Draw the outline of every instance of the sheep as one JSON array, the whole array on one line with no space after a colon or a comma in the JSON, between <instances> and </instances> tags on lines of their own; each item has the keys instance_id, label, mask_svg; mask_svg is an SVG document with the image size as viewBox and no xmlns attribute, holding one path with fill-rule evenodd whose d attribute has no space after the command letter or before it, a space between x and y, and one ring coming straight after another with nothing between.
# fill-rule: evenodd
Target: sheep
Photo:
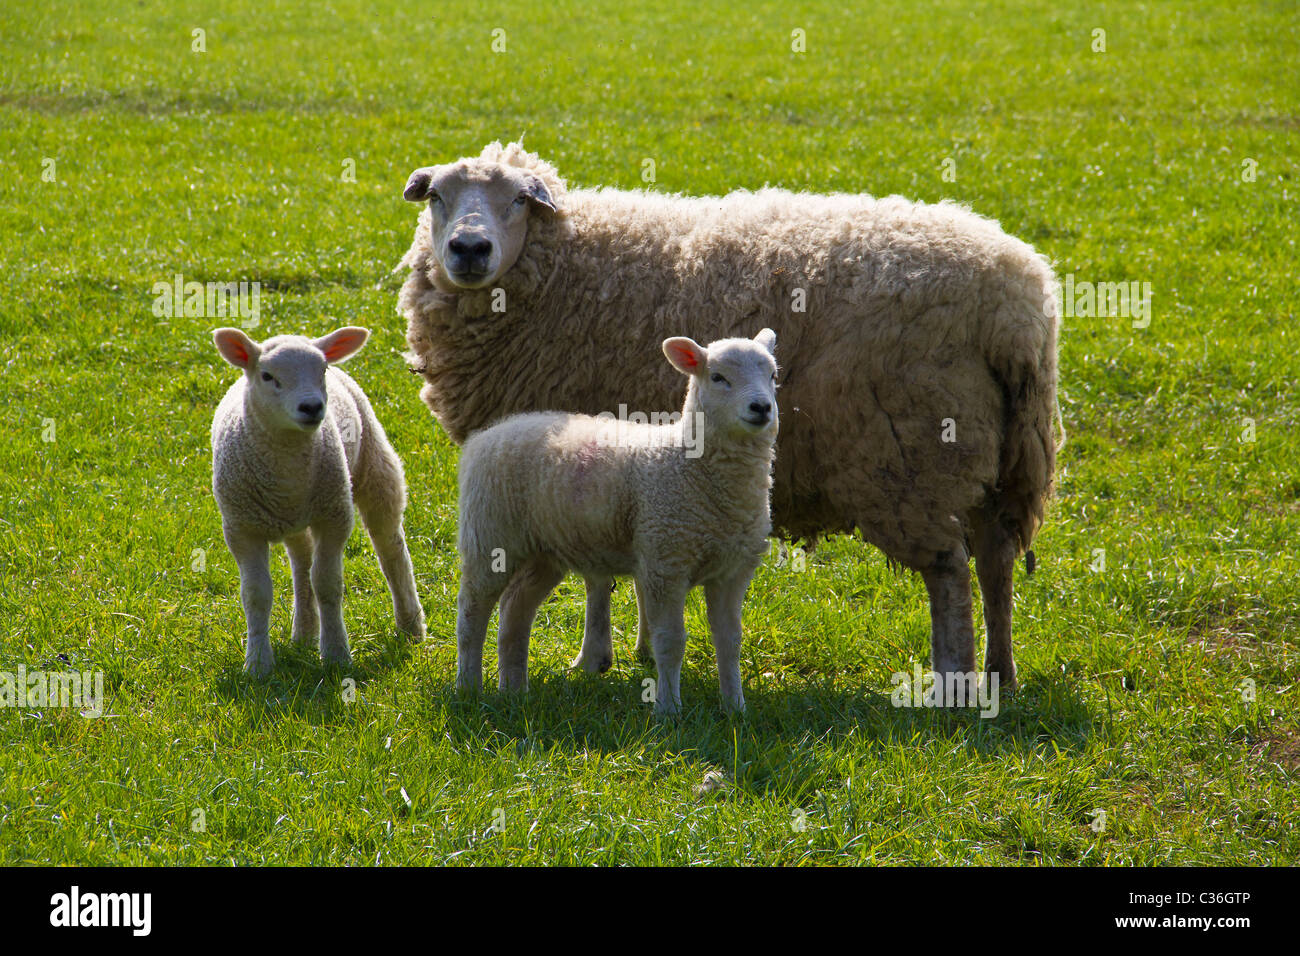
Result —
<instances>
[{"instance_id":1,"label":"sheep","mask_svg":"<svg viewBox=\"0 0 1300 956\"><path fill-rule=\"evenodd\" d=\"M409 269L397 306L406 319L410 365L425 378L421 395L454 442L514 412L547 409L595 413L622 399L642 409L675 408L679 385L669 370L647 366L641 357L667 334L679 331L706 342L762 323L783 339L782 417L772 501L774 530L790 540L856 530L894 563L921 573L930 596L932 669L944 676L970 675L976 666L969 557L975 560L988 632L984 669L1009 692L1016 684L1011 638L1012 570L1042 522L1053 484L1059 310L1055 274L1044 256L961 205L847 194L818 195L767 188L699 198L615 189L568 189L553 166L516 144L491 143L479 156L413 171L404 198L424 204L411 246L396 269ZM588 605L608 617L608 596L595 595Z\"/></svg>"},{"instance_id":2,"label":"sheep","mask_svg":"<svg viewBox=\"0 0 1300 956\"><path fill-rule=\"evenodd\" d=\"M469 438L460 456L458 545L463 573L457 604L457 688L474 692L482 688L482 647L491 611L500 597L498 650L500 687L508 691L526 691L529 633L538 607L569 569L583 573L590 593L607 593L613 577L633 574L658 673L654 710L664 715L680 711L680 670L685 648L684 607L690 589L703 585L724 705L735 712L745 709L739 667L742 603L752 575L761 561L771 528L769 498L777 428L775 334L766 328L752 339L730 338L703 348L687 336L668 338L661 346L672 367L689 378L680 418L669 424L653 425L601 416L538 412L513 416ZM601 633L585 629L582 656L609 660L609 626Z\"/></svg>"},{"instance_id":3,"label":"sheep","mask_svg":"<svg viewBox=\"0 0 1300 956\"><path fill-rule=\"evenodd\" d=\"M213 491L220 509L224 538L239 567L241 600L247 624L245 671L257 678L268 676L276 663L268 635L272 595L268 545L283 539L289 555L293 586L292 641L317 645L326 664L348 664L351 659L342 612L344 546L352 531L354 505L359 509L389 586L399 629L419 640L426 632L402 525L407 493L402 465L360 386L334 365L360 350L370 333L364 328L344 327L314 341L303 336L279 335L259 344L235 327L214 330L212 338L220 355L245 374L227 390L215 413L212 427Z\"/></svg>"}]
</instances>

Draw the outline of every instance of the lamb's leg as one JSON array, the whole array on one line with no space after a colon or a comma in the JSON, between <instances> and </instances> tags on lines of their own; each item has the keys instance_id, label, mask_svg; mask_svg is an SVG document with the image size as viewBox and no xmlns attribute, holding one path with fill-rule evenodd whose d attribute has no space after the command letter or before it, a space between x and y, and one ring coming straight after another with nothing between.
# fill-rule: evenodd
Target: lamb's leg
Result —
<instances>
[{"instance_id":1,"label":"lamb's leg","mask_svg":"<svg viewBox=\"0 0 1300 956\"><path fill-rule=\"evenodd\" d=\"M296 644L313 647L319 647L320 622L316 599L311 582L313 543L309 529L298 534L287 537L285 541L291 566L293 589L293 611L291 639Z\"/></svg>"},{"instance_id":2,"label":"lamb's leg","mask_svg":"<svg viewBox=\"0 0 1300 956\"><path fill-rule=\"evenodd\" d=\"M506 575L492 571L488 562L461 558L461 582L457 602L457 667L456 686L458 690L476 693L482 689L482 654L488 625L493 608L506 585Z\"/></svg>"},{"instance_id":3,"label":"lamb's leg","mask_svg":"<svg viewBox=\"0 0 1300 956\"><path fill-rule=\"evenodd\" d=\"M350 528L344 529L313 529L314 546L311 580L317 599L321 620L320 653L323 663L343 665L351 663L347 633L342 614L343 582L343 552Z\"/></svg>"},{"instance_id":4,"label":"lamb's leg","mask_svg":"<svg viewBox=\"0 0 1300 956\"><path fill-rule=\"evenodd\" d=\"M972 614L972 594L968 559L963 547L939 555L934 565L921 572L929 594L932 623L932 655L931 664L936 680L936 700L949 707L964 697L967 703L973 705L976 697L975 690L967 682L975 673L975 647Z\"/></svg>"},{"instance_id":5,"label":"lamb's leg","mask_svg":"<svg viewBox=\"0 0 1300 956\"><path fill-rule=\"evenodd\" d=\"M582 646L579 654L570 665L592 674L604 673L611 666L613 657L610 607L613 578L587 576L584 580L586 593L586 608Z\"/></svg>"},{"instance_id":6,"label":"lamb's leg","mask_svg":"<svg viewBox=\"0 0 1300 956\"><path fill-rule=\"evenodd\" d=\"M521 692L528 690L528 649L531 628L539 606L563 578L563 571L542 560L534 560L522 565L512 577L502 596L498 638L499 686L504 691Z\"/></svg>"},{"instance_id":7,"label":"lamb's leg","mask_svg":"<svg viewBox=\"0 0 1300 956\"><path fill-rule=\"evenodd\" d=\"M648 618L646 613L642 587L634 584L638 616L638 631L635 652L637 658L644 662L648 663L653 661L653 654L650 637L650 630Z\"/></svg>"},{"instance_id":8,"label":"lamb's leg","mask_svg":"<svg viewBox=\"0 0 1300 956\"><path fill-rule=\"evenodd\" d=\"M997 520L980 525L975 537L975 562L982 596L987 635L984 670L988 681L989 675L998 674L998 692L1014 693L1016 686L1016 670L1012 646L1012 605L1014 564L1019 548L1013 536Z\"/></svg>"},{"instance_id":9,"label":"lamb's leg","mask_svg":"<svg viewBox=\"0 0 1300 956\"><path fill-rule=\"evenodd\" d=\"M662 716L675 714L680 711L680 672L686 645L686 635L684 625L684 612L687 587L658 584L644 589L647 617L650 625L651 641L657 672L655 712ZM641 593L643 582L638 581L638 593Z\"/></svg>"},{"instance_id":10,"label":"lamb's leg","mask_svg":"<svg viewBox=\"0 0 1300 956\"><path fill-rule=\"evenodd\" d=\"M225 528L224 533L227 544L239 568L241 602L246 622L246 643L245 672L256 678L264 678L271 673L276 663L269 639L269 625L273 596L269 557L269 544L265 539Z\"/></svg>"},{"instance_id":11,"label":"lamb's leg","mask_svg":"<svg viewBox=\"0 0 1300 956\"><path fill-rule=\"evenodd\" d=\"M387 503L378 504L358 498L357 504L389 588L398 629L420 641L425 635L425 616L418 597L412 566L404 534L401 510L396 511Z\"/></svg>"},{"instance_id":12,"label":"lamb's leg","mask_svg":"<svg viewBox=\"0 0 1300 956\"><path fill-rule=\"evenodd\" d=\"M717 661L721 695L724 708L740 713L745 708L739 662L742 633L741 621L743 600L753 571L726 580L705 584L705 590L708 618Z\"/></svg>"}]
</instances>

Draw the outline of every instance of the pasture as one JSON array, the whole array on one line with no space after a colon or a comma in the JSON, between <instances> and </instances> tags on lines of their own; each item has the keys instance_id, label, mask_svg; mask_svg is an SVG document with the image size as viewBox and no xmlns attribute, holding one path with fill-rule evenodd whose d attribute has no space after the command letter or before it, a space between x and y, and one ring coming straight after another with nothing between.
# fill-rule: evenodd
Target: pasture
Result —
<instances>
[{"instance_id":1,"label":"pasture","mask_svg":"<svg viewBox=\"0 0 1300 956\"><path fill-rule=\"evenodd\" d=\"M0 330L0 670L103 672L104 714L85 718L76 707L0 706L0 864L1286 864L1300 859L1300 548L1300 379L1296 205L1300 184L1300 27L1293 3L886 2L867 4L655 0L419 6L382 2L114 3L6 4L0 12ZM582 639L582 582L569 577L537 617L528 697L455 697L456 451L419 399L395 302L417 209L400 198L409 171L521 135L572 183L702 194L768 185L964 201L1048 255L1071 291L1061 329L1060 404L1068 436L1032 577L1017 565L1014 638L1022 691L995 718L891 705L891 675L928 664L929 620L923 584L860 541L834 537L807 554L773 552L754 578L744 616L745 717L723 715L701 596L688 604L682 718L656 722L641 689L654 670L633 660L636 612L629 582L614 593L615 667L596 679L567 671ZM289 647L288 563L278 551L272 639L281 665L265 684L244 677L238 578L209 488L211 413L235 374L214 352L208 330L228 322L158 302L178 275L185 282L259 282L257 337L364 324L373 338L346 369L368 392L409 476L407 534L431 638L417 647L399 637L373 550L358 526L346 551L344 609L356 663L340 671ZM1099 282L1137 291L1122 309L1088 304Z\"/></svg>"}]
</instances>

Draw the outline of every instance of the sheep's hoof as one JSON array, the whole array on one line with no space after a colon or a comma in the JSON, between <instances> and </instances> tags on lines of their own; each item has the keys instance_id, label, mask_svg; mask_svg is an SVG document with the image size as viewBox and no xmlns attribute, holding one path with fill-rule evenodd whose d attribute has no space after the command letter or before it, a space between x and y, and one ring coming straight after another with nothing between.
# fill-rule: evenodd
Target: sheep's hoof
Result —
<instances>
[{"instance_id":1,"label":"sheep's hoof","mask_svg":"<svg viewBox=\"0 0 1300 956\"><path fill-rule=\"evenodd\" d=\"M305 631L301 633L295 632L291 633L291 642L298 647L307 648L315 648L319 646L319 630L311 632Z\"/></svg>"},{"instance_id":2,"label":"sheep's hoof","mask_svg":"<svg viewBox=\"0 0 1300 956\"><path fill-rule=\"evenodd\" d=\"M580 670L593 675L602 674L608 671L612 665L612 658L608 655L597 657L586 658L580 653L571 664L571 669Z\"/></svg>"},{"instance_id":3,"label":"sheep's hoof","mask_svg":"<svg viewBox=\"0 0 1300 956\"><path fill-rule=\"evenodd\" d=\"M647 644L643 644L637 643L635 650L635 654L638 660L647 664L652 664L654 661L652 648Z\"/></svg>"}]
</instances>

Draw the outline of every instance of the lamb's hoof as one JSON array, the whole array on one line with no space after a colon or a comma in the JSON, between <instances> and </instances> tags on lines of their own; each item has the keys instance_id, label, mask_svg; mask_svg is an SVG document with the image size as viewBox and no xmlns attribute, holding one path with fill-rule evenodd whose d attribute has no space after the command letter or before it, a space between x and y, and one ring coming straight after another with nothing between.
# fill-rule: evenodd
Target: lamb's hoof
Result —
<instances>
[{"instance_id":1,"label":"lamb's hoof","mask_svg":"<svg viewBox=\"0 0 1300 956\"><path fill-rule=\"evenodd\" d=\"M653 652L649 645L637 644L635 648L635 655L637 659L643 663L648 664L654 663Z\"/></svg>"},{"instance_id":2,"label":"lamb's hoof","mask_svg":"<svg viewBox=\"0 0 1300 956\"><path fill-rule=\"evenodd\" d=\"M275 658L273 653L268 650L266 653L251 657L246 657L244 668L245 673L256 680L263 680L270 677L275 667Z\"/></svg>"},{"instance_id":3,"label":"lamb's hoof","mask_svg":"<svg viewBox=\"0 0 1300 956\"><path fill-rule=\"evenodd\" d=\"M603 655L599 657L594 656L587 658L581 653L572 661L571 668L575 670L581 670L589 674L595 675L602 674L608 671L612 665L612 658L608 655Z\"/></svg>"},{"instance_id":4,"label":"lamb's hoof","mask_svg":"<svg viewBox=\"0 0 1300 956\"><path fill-rule=\"evenodd\" d=\"M424 640L427 635L425 622L423 616L417 619L398 620L397 624L399 631L408 636L414 642L420 642Z\"/></svg>"},{"instance_id":5,"label":"lamb's hoof","mask_svg":"<svg viewBox=\"0 0 1300 956\"><path fill-rule=\"evenodd\" d=\"M321 655L321 661L326 666L346 667L352 665L352 657L349 650L346 647L341 649L327 650L322 650Z\"/></svg>"},{"instance_id":6,"label":"lamb's hoof","mask_svg":"<svg viewBox=\"0 0 1300 956\"><path fill-rule=\"evenodd\" d=\"M298 633L296 631L291 634L291 643L301 648L309 648L314 649L319 647L319 631Z\"/></svg>"},{"instance_id":7,"label":"lamb's hoof","mask_svg":"<svg viewBox=\"0 0 1300 956\"><path fill-rule=\"evenodd\" d=\"M656 703L654 710L654 715L657 720L664 721L674 721L680 717L681 711L680 703L666 703Z\"/></svg>"}]
</instances>

